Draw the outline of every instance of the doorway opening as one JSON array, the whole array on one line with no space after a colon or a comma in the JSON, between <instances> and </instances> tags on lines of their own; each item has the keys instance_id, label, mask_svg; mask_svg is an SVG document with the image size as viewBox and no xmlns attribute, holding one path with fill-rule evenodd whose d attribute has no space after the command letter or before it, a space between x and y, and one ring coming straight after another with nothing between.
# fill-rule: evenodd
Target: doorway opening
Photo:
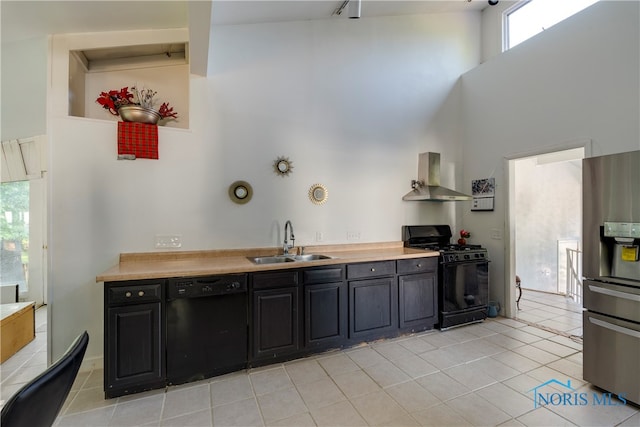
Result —
<instances>
[{"instance_id":1,"label":"doorway opening","mask_svg":"<svg viewBox=\"0 0 640 427\"><path fill-rule=\"evenodd\" d=\"M530 289L550 293L566 295L570 292L574 295L579 292L572 288L571 280L575 274L580 278L579 265L579 257L581 253L582 215L582 159L584 155L583 147L568 150L515 159L515 235L516 271L522 282L523 290Z\"/></svg>"},{"instance_id":2,"label":"doorway opening","mask_svg":"<svg viewBox=\"0 0 640 427\"><path fill-rule=\"evenodd\" d=\"M45 184L44 179L3 182L0 186L0 229L1 233L0 256L1 265L0 272L0 286L13 289L17 284L17 293L2 295L10 300L4 302L34 301L38 307L46 303L45 282L46 261L44 252L45 244Z\"/></svg>"},{"instance_id":3,"label":"doorway opening","mask_svg":"<svg viewBox=\"0 0 640 427\"><path fill-rule=\"evenodd\" d=\"M506 315L533 323L545 322L551 319L546 313L525 310L521 301L519 310L516 304L518 293L515 284L516 275L521 279L522 300L541 298L546 294L566 299L567 308L579 307L581 303L582 205L582 159L590 155L590 141L584 140L543 151L520 154L507 159L508 189L507 241L508 258L506 267L508 306L511 310ZM537 309L544 308L538 304Z\"/></svg>"}]
</instances>

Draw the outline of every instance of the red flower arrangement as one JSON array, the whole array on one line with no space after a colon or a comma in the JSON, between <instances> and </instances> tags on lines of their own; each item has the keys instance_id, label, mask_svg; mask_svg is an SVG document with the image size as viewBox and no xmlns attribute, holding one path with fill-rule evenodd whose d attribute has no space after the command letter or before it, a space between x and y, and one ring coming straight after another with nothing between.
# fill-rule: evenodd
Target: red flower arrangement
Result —
<instances>
[{"instance_id":1,"label":"red flower arrangement","mask_svg":"<svg viewBox=\"0 0 640 427\"><path fill-rule=\"evenodd\" d=\"M130 104L133 103L133 94L128 91L128 87L124 87L119 91L115 90L111 90L108 92L101 92L99 97L97 98L96 102L100 104L103 108L108 110L112 115L118 115L117 109L122 105Z\"/></svg>"},{"instance_id":2,"label":"red flower arrangement","mask_svg":"<svg viewBox=\"0 0 640 427\"><path fill-rule=\"evenodd\" d=\"M466 238L469 238L471 235L469 231L463 229L461 230L460 231L460 239L458 239L458 244L463 245L467 244L466 243Z\"/></svg>"},{"instance_id":3,"label":"red flower arrangement","mask_svg":"<svg viewBox=\"0 0 640 427\"><path fill-rule=\"evenodd\" d=\"M129 91L129 87L125 87L118 90L111 90L107 92L101 92L96 102L113 115L118 115L118 108L124 105L139 105L145 108L154 110L153 105L155 102L154 98L157 92L147 89L138 90L136 87L131 87L133 93ZM177 112L174 112L173 107L169 107L169 103L163 102L157 111L162 119L173 118L178 118Z\"/></svg>"}]
</instances>

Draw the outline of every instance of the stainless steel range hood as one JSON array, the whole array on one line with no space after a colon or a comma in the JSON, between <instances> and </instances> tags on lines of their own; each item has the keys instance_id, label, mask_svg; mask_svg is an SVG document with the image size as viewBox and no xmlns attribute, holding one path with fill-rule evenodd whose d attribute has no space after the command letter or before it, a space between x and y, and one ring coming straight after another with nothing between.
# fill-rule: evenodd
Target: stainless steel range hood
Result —
<instances>
[{"instance_id":1,"label":"stainless steel range hood","mask_svg":"<svg viewBox=\"0 0 640 427\"><path fill-rule=\"evenodd\" d=\"M427 152L419 154L418 169L418 180L413 180L411 185L413 189L402 198L406 201L467 201L473 198L469 195L440 186L440 153Z\"/></svg>"}]
</instances>

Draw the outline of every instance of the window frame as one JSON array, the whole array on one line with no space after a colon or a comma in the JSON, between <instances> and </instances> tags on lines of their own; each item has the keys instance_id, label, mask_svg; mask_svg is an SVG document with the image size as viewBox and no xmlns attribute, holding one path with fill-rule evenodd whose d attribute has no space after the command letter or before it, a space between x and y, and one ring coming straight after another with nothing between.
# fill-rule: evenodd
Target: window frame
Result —
<instances>
[{"instance_id":1,"label":"window frame","mask_svg":"<svg viewBox=\"0 0 640 427\"><path fill-rule=\"evenodd\" d=\"M539 20L540 16L540 11L547 12L552 18L545 23L547 24L542 26L542 30L538 31L519 41L516 45L512 46L511 33L511 24L510 19L513 14L530 4L535 0L521 0L506 8L502 13L502 52L506 51L552 27L581 12L602 0L561 0L568 2L562 4L565 6L570 3L571 7L560 8L560 13L556 14L549 8L551 1L536 0L544 5L541 9L536 7L537 10L530 15L523 15L525 19L529 17L535 22Z\"/></svg>"},{"instance_id":2,"label":"window frame","mask_svg":"<svg viewBox=\"0 0 640 427\"><path fill-rule=\"evenodd\" d=\"M508 51L511 47L510 48L509 29L509 15L510 15L523 7L527 4L533 0L521 0L512 5L505 9L502 13L502 52Z\"/></svg>"}]
</instances>

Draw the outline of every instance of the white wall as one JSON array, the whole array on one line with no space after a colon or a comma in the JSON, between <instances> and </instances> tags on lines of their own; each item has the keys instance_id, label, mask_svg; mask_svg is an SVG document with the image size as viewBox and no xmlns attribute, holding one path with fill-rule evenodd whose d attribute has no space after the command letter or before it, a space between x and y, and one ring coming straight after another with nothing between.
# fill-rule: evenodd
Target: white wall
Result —
<instances>
[{"instance_id":1,"label":"white wall","mask_svg":"<svg viewBox=\"0 0 640 427\"><path fill-rule=\"evenodd\" d=\"M52 289L50 334L54 358L79 331L86 328L92 336L87 358L102 356L103 300L101 284L95 284L95 276L117 263L119 252L154 251L155 234L182 234L183 250L281 245L284 221L292 219L298 244L345 243L347 231L361 232L361 242L398 241L402 224L461 222L455 204L401 202L417 172L417 153L424 151L441 151L445 185L461 190L459 96L458 76L479 63L479 14L449 14L432 16L398 17L231 26L214 28L208 78L191 76L189 130L160 128L159 160L116 161L116 124L110 121L66 116L68 50L82 48L86 44L126 39L126 35L56 36L53 44L50 124L51 148L50 282ZM226 193L231 182L240 179L250 182L254 190L253 198L246 206L233 204ZM327 203L317 207L308 200L307 191L314 182L326 185L330 194ZM280 155L288 156L295 166L290 177L281 178L272 171L272 162ZM316 231L323 233L324 242L314 242Z\"/></svg>"},{"instance_id":2,"label":"white wall","mask_svg":"<svg viewBox=\"0 0 640 427\"><path fill-rule=\"evenodd\" d=\"M46 134L46 100L48 52L49 45L47 38L39 38L10 43L3 43L0 50L1 60L1 84L0 91L1 95L0 140L23 138Z\"/></svg>"},{"instance_id":3,"label":"white wall","mask_svg":"<svg viewBox=\"0 0 640 427\"><path fill-rule=\"evenodd\" d=\"M484 8L482 12L481 29L482 27L482 49L481 62L485 62L490 59L502 53L503 23L503 13L521 0L500 0L497 5Z\"/></svg>"},{"instance_id":4,"label":"white wall","mask_svg":"<svg viewBox=\"0 0 640 427\"><path fill-rule=\"evenodd\" d=\"M496 209L492 212L471 212L464 209L463 218L464 226L472 232L474 239L488 246L491 259L491 298L504 302L505 285L504 269L510 253L503 240L490 239L491 229L504 230L506 219L506 191L504 159L571 145L577 140L592 139L592 156L640 149L640 67L639 2L602 1L462 75L464 129L464 180L496 176ZM512 279L506 284L512 287Z\"/></svg>"}]
</instances>

